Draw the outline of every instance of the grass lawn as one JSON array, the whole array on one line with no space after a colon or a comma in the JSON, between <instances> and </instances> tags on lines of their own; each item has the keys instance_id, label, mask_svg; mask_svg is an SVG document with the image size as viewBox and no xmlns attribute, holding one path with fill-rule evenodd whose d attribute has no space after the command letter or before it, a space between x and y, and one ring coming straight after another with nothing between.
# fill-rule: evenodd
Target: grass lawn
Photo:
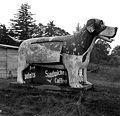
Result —
<instances>
[{"instance_id":1,"label":"grass lawn","mask_svg":"<svg viewBox=\"0 0 120 116\"><path fill-rule=\"evenodd\" d=\"M88 77L90 81L94 83L94 89L77 93L50 93L39 90L33 88L25 87L13 87L9 86L9 82L13 81L17 81L14 79L0 79L0 116L81 116L120 116L120 81L119 77L120 77L119 71L120 67L103 67L103 65L97 73L88 73Z\"/></svg>"}]
</instances>

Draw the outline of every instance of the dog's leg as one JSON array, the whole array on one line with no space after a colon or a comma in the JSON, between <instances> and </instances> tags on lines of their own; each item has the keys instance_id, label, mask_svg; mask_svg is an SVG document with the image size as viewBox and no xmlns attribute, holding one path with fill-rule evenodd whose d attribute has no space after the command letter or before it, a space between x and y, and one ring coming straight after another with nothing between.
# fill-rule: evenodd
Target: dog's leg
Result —
<instances>
[{"instance_id":1,"label":"dog's leg","mask_svg":"<svg viewBox=\"0 0 120 116\"><path fill-rule=\"evenodd\" d=\"M68 72L69 82L70 86L74 88L83 88L83 87L79 82L78 70L79 69L74 67L70 69L68 66L67 70Z\"/></svg>"},{"instance_id":2,"label":"dog's leg","mask_svg":"<svg viewBox=\"0 0 120 116\"><path fill-rule=\"evenodd\" d=\"M83 70L83 74L84 72L83 76L83 80L84 84L87 84L92 85L92 83L88 82L87 79L87 69L86 66Z\"/></svg>"},{"instance_id":3,"label":"dog's leg","mask_svg":"<svg viewBox=\"0 0 120 116\"><path fill-rule=\"evenodd\" d=\"M17 75L17 82L20 83L24 83L23 76L23 71L28 65L26 63L25 57L23 56L18 56L18 62Z\"/></svg>"},{"instance_id":4,"label":"dog's leg","mask_svg":"<svg viewBox=\"0 0 120 116\"><path fill-rule=\"evenodd\" d=\"M79 80L78 78L79 82L83 82L83 76L82 72L83 72L81 68L79 68L78 72Z\"/></svg>"},{"instance_id":5,"label":"dog's leg","mask_svg":"<svg viewBox=\"0 0 120 116\"><path fill-rule=\"evenodd\" d=\"M79 82L79 78L78 80L79 76L78 75L79 67L77 66L73 56L65 55L63 57L63 62L65 66L65 67L67 70L68 71L69 85L74 88L83 88L83 87Z\"/></svg>"}]
</instances>

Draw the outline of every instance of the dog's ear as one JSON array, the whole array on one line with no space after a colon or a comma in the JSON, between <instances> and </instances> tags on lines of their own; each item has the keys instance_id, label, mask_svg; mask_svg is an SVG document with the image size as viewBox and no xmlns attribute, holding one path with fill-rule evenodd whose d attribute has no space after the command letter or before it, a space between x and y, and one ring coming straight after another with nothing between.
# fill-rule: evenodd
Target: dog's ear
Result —
<instances>
[{"instance_id":1,"label":"dog's ear","mask_svg":"<svg viewBox=\"0 0 120 116\"><path fill-rule=\"evenodd\" d=\"M87 26L87 30L91 33L95 31L95 20L94 19L90 19L89 21L88 19Z\"/></svg>"},{"instance_id":2,"label":"dog's ear","mask_svg":"<svg viewBox=\"0 0 120 116\"><path fill-rule=\"evenodd\" d=\"M87 25L87 30L91 33L95 31L94 25L92 24L88 26Z\"/></svg>"}]
</instances>

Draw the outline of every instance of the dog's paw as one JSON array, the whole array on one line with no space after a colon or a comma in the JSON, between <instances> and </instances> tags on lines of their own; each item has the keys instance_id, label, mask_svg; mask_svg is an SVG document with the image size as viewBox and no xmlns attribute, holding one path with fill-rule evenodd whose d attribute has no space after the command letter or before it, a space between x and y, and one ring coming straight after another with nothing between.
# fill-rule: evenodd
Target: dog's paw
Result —
<instances>
[{"instance_id":1,"label":"dog's paw","mask_svg":"<svg viewBox=\"0 0 120 116\"><path fill-rule=\"evenodd\" d=\"M73 88L82 88L84 87L80 84L77 83L73 83L69 85Z\"/></svg>"},{"instance_id":2,"label":"dog's paw","mask_svg":"<svg viewBox=\"0 0 120 116\"><path fill-rule=\"evenodd\" d=\"M88 81L87 81L83 83L87 85L92 85L92 83Z\"/></svg>"}]
</instances>

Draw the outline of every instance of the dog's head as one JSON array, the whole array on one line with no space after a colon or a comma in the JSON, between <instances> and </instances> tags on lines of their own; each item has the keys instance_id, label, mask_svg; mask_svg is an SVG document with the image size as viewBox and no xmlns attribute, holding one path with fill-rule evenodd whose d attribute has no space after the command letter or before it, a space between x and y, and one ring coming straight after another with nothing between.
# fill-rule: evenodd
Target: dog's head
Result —
<instances>
[{"instance_id":1,"label":"dog's head","mask_svg":"<svg viewBox=\"0 0 120 116\"><path fill-rule=\"evenodd\" d=\"M94 34L95 37L96 35L96 37L104 40L110 42L114 41L113 40L112 38L116 35L117 29L117 27L112 27L106 26L102 20L96 19L91 19L87 21L87 25L86 26L89 33Z\"/></svg>"}]
</instances>

